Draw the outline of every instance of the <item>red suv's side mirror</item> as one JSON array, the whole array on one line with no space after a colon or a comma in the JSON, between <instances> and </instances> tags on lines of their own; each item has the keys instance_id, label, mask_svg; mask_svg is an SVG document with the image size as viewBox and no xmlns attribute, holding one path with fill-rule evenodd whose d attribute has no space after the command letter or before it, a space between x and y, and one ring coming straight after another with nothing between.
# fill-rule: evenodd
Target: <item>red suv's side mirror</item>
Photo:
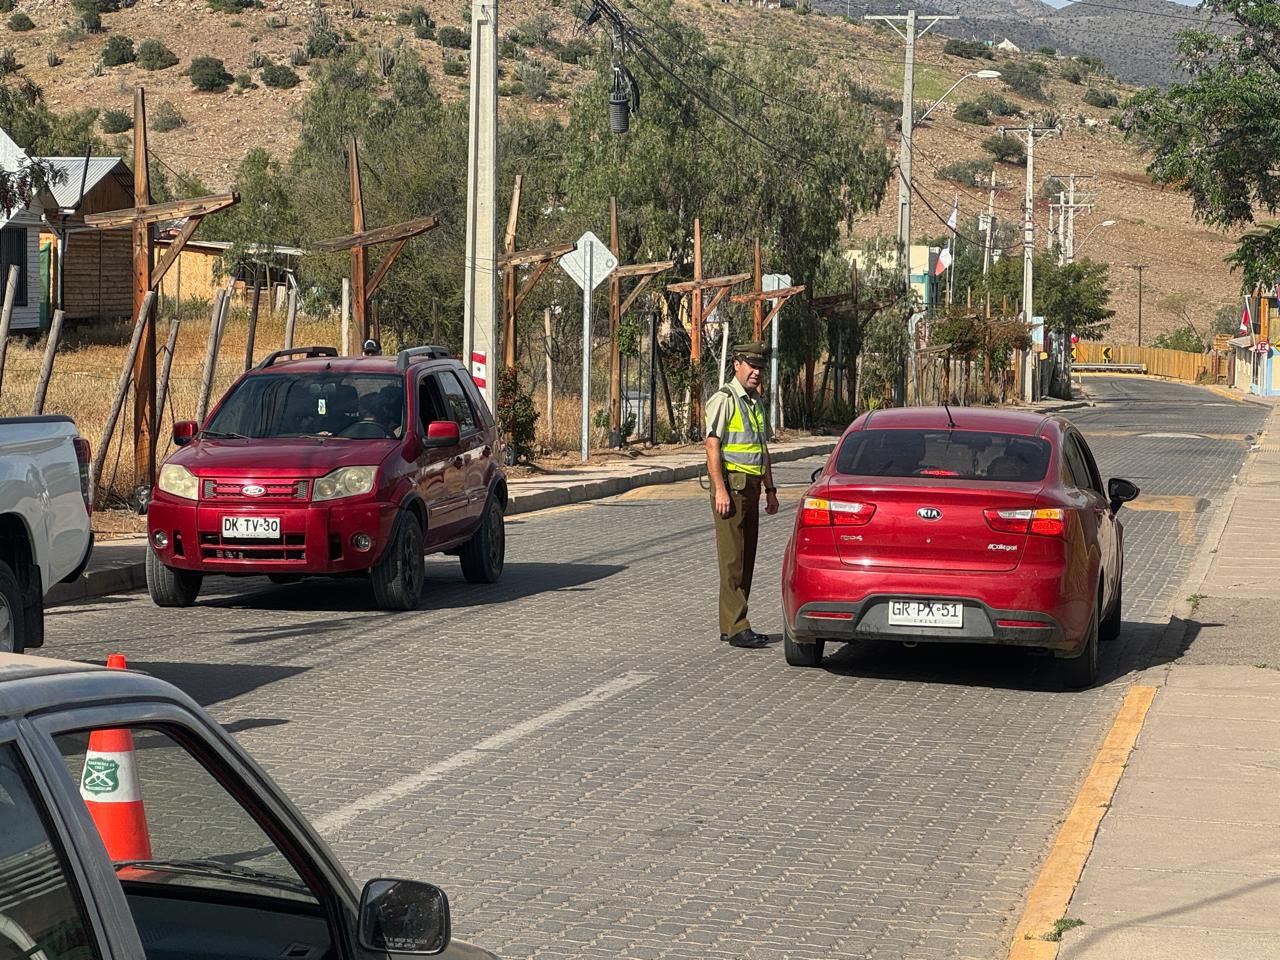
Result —
<instances>
[{"instance_id":1,"label":"red suv's side mirror","mask_svg":"<svg viewBox=\"0 0 1280 960\"><path fill-rule=\"evenodd\" d=\"M432 447L449 447L459 443L460 437L458 424L453 421L434 421L428 424L425 446Z\"/></svg>"},{"instance_id":2,"label":"red suv's side mirror","mask_svg":"<svg viewBox=\"0 0 1280 960\"><path fill-rule=\"evenodd\" d=\"M173 427L172 436L174 444L180 447L185 446L191 443L199 432L199 424L195 421L180 421L174 423Z\"/></svg>"}]
</instances>

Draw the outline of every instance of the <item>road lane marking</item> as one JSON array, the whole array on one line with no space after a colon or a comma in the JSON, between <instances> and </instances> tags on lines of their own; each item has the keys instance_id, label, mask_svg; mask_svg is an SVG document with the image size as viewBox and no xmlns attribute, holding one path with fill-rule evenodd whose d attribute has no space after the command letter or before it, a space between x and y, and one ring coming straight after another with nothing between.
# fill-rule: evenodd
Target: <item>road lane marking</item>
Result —
<instances>
[{"instance_id":1,"label":"road lane marking","mask_svg":"<svg viewBox=\"0 0 1280 960\"><path fill-rule=\"evenodd\" d=\"M427 784L441 779L452 772L471 765L493 753L502 750L571 716L592 708L656 678L656 674L627 672L581 696L565 702L540 714L515 724L413 774L315 819L314 823L320 834L331 835L340 832L361 816L405 798Z\"/></svg>"},{"instance_id":2,"label":"road lane marking","mask_svg":"<svg viewBox=\"0 0 1280 960\"><path fill-rule=\"evenodd\" d=\"M1179 544L1184 546L1191 545L1195 538L1195 524L1196 516L1208 508L1210 501L1204 498L1186 496L1154 495L1143 495L1138 499L1125 504L1125 510L1136 512L1167 512L1177 514Z\"/></svg>"},{"instance_id":3,"label":"road lane marking","mask_svg":"<svg viewBox=\"0 0 1280 960\"><path fill-rule=\"evenodd\" d=\"M1030 892L1021 919L1015 929L1007 960L1054 960L1060 944L1042 939L1065 914L1092 850L1097 831L1110 804L1157 691L1154 686L1135 686L1127 694L1092 766Z\"/></svg>"}]
</instances>

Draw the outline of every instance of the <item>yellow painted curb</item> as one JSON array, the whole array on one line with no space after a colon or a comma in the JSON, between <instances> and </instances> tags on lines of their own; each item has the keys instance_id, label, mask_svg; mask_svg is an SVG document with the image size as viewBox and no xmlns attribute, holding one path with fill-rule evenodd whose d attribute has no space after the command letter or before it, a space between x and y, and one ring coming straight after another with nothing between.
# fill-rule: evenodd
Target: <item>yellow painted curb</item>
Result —
<instances>
[{"instance_id":1,"label":"yellow painted curb","mask_svg":"<svg viewBox=\"0 0 1280 960\"><path fill-rule=\"evenodd\" d=\"M1248 401L1241 399L1241 395L1237 392L1228 388L1219 386L1207 386L1206 389L1215 394L1238 403L1244 403Z\"/></svg>"},{"instance_id":2,"label":"yellow painted curb","mask_svg":"<svg viewBox=\"0 0 1280 960\"><path fill-rule=\"evenodd\" d=\"M1157 691L1154 686L1136 686L1129 691L1057 837L1037 879L1028 895L1023 914L1015 930L1008 955L1009 960L1054 960L1060 944L1042 939L1065 914L1092 848L1098 827L1107 810Z\"/></svg>"}]
</instances>

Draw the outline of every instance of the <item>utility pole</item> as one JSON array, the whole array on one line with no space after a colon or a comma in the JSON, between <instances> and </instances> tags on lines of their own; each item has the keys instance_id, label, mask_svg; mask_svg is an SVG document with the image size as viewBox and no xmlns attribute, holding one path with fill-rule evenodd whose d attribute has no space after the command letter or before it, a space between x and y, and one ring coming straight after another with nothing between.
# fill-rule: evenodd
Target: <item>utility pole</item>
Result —
<instances>
[{"instance_id":1,"label":"utility pole","mask_svg":"<svg viewBox=\"0 0 1280 960\"><path fill-rule=\"evenodd\" d=\"M1065 224L1060 230L1061 255L1060 264L1069 264L1074 262L1075 252L1075 234L1074 227L1076 211L1091 211L1095 209L1094 196L1078 194L1076 188L1078 180L1089 180L1094 179L1093 175L1070 174L1066 175L1053 174L1051 178L1066 184L1065 199L1060 193L1060 209L1065 215Z\"/></svg>"},{"instance_id":2,"label":"utility pole","mask_svg":"<svg viewBox=\"0 0 1280 960\"><path fill-rule=\"evenodd\" d=\"M898 223L899 267L904 276L907 292L912 289L911 260L911 224L913 128L914 122L914 74L916 41L940 22L958 20L958 16L941 16L929 15L920 17L913 8L904 15L866 15L863 19L883 21L893 28L905 42L905 52L899 166L899 200ZM917 26L920 21L927 21L927 25L917 33ZM898 22L903 22L904 30L898 27Z\"/></svg>"},{"instance_id":3,"label":"utility pole","mask_svg":"<svg viewBox=\"0 0 1280 960\"><path fill-rule=\"evenodd\" d=\"M990 180L989 198L986 219L986 230L984 248L983 273L984 277L989 274L994 246L995 229L994 204L996 189L996 171L993 163Z\"/></svg>"},{"instance_id":4,"label":"utility pole","mask_svg":"<svg viewBox=\"0 0 1280 960\"><path fill-rule=\"evenodd\" d=\"M1137 332L1137 346L1142 347L1142 316L1143 294L1143 272L1150 266L1146 264L1136 264L1131 267L1138 272L1138 309Z\"/></svg>"},{"instance_id":5,"label":"utility pole","mask_svg":"<svg viewBox=\"0 0 1280 960\"><path fill-rule=\"evenodd\" d=\"M1023 128L1000 128L999 133L1003 136L1006 132L1021 133L1025 138L1027 156L1024 205L1024 241L1023 320L1029 325L1033 324L1034 238L1034 151L1037 140L1060 133L1058 127L1042 127L1031 125ZM1037 399L1033 373L1037 355L1033 350L1028 352L1024 385L1024 398L1032 403Z\"/></svg>"},{"instance_id":6,"label":"utility pole","mask_svg":"<svg viewBox=\"0 0 1280 960\"><path fill-rule=\"evenodd\" d=\"M498 263L497 208L497 112L498 0L471 0L472 24L466 258L467 281L464 291L464 360L491 411L496 409L495 347L497 343L497 285Z\"/></svg>"}]
</instances>

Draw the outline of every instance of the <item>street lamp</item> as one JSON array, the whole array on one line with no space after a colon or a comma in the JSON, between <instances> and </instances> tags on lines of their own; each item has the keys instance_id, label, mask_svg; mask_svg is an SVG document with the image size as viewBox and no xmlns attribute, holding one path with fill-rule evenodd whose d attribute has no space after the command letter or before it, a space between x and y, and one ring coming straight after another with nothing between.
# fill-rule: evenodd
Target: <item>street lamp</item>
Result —
<instances>
[{"instance_id":1,"label":"street lamp","mask_svg":"<svg viewBox=\"0 0 1280 960\"><path fill-rule=\"evenodd\" d=\"M985 69L964 75L958 80L931 106L914 122L921 123L956 89L965 81L971 79L990 80L999 79L1002 75L1000 71L989 69Z\"/></svg>"},{"instance_id":2,"label":"street lamp","mask_svg":"<svg viewBox=\"0 0 1280 960\"><path fill-rule=\"evenodd\" d=\"M1073 258L1078 251L1079 247L1082 247L1097 230L1101 228L1108 228L1116 225L1118 221L1112 219L1101 222L1095 225L1089 232L1081 243L1071 251Z\"/></svg>"}]
</instances>

